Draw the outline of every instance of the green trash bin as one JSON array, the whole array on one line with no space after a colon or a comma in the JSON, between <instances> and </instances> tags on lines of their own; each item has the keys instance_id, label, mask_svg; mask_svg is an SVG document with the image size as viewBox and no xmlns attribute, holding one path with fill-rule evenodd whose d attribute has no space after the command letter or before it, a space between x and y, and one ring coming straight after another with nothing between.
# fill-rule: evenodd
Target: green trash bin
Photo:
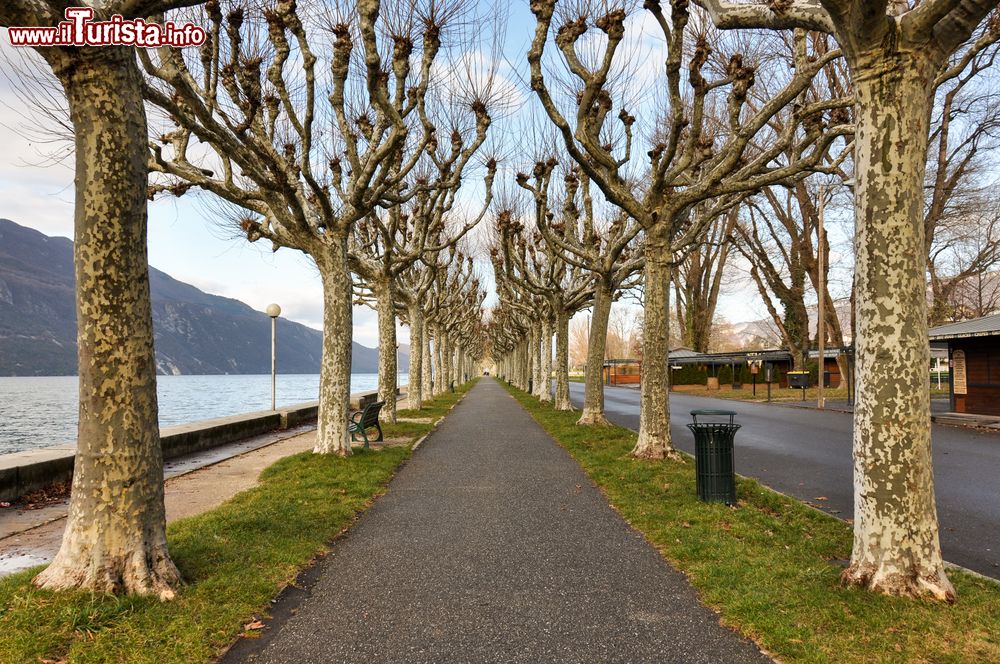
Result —
<instances>
[{"instance_id":1,"label":"green trash bin","mask_svg":"<svg viewBox=\"0 0 1000 664\"><path fill-rule=\"evenodd\" d=\"M740 425L734 423L735 412L722 410L695 410L690 412L694 422L687 425L695 437L696 484L698 497L704 502L720 502L732 505L736 503L736 492L734 462L734 437ZM698 416L707 417L729 417L729 423L709 422L698 422Z\"/></svg>"}]
</instances>

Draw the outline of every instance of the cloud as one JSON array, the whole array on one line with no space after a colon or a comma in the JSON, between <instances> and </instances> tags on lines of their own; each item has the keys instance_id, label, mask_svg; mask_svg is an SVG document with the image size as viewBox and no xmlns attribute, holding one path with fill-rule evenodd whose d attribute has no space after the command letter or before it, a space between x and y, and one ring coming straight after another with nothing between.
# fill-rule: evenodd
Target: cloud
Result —
<instances>
[{"instance_id":1,"label":"cloud","mask_svg":"<svg viewBox=\"0 0 1000 664\"><path fill-rule=\"evenodd\" d=\"M18 75L21 68L20 58L9 51L0 55L0 63L4 70L0 75L0 146L4 147L0 161L0 216L49 234L73 237L74 192L73 187L74 172L72 158L53 163L51 156L55 153L65 154L71 145L60 138L53 141L42 140L47 132L55 133L55 127L43 113L21 98L12 79ZM6 43L6 33L0 36L0 43Z\"/></svg>"}]
</instances>

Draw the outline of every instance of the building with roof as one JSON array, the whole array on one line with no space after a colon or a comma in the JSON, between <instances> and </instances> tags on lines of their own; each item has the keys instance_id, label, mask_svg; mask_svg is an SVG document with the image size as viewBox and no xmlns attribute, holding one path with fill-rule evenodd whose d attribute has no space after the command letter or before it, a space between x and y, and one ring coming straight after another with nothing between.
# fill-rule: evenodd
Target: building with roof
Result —
<instances>
[{"instance_id":1,"label":"building with roof","mask_svg":"<svg viewBox=\"0 0 1000 664\"><path fill-rule=\"evenodd\" d=\"M951 411L958 413L989 415L1000 415L1000 313L976 319L944 325L930 329L929 335L932 346L946 346L951 370Z\"/></svg>"},{"instance_id":2,"label":"building with roof","mask_svg":"<svg viewBox=\"0 0 1000 664\"><path fill-rule=\"evenodd\" d=\"M602 369L604 383L611 386L626 385L638 385L641 381L641 361L634 359L609 359L604 361Z\"/></svg>"}]
</instances>

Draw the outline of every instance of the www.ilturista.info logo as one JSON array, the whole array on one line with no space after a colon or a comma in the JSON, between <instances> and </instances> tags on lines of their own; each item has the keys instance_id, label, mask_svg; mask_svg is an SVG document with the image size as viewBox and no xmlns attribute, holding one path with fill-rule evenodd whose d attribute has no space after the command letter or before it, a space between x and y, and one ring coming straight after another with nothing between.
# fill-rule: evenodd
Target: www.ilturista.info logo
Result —
<instances>
[{"instance_id":1,"label":"www.ilturista.info logo","mask_svg":"<svg viewBox=\"0 0 1000 664\"><path fill-rule=\"evenodd\" d=\"M9 42L14 46L39 47L72 46L95 46L110 45L155 48L163 46L174 47L200 46L206 41L205 29L191 23L176 24L170 21L160 24L148 22L141 18L126 19L116 14L106 21L93 21L94 9L82 7L65 8L65 20L54 27L8 27Z\"/></svg>"}]
</instances>

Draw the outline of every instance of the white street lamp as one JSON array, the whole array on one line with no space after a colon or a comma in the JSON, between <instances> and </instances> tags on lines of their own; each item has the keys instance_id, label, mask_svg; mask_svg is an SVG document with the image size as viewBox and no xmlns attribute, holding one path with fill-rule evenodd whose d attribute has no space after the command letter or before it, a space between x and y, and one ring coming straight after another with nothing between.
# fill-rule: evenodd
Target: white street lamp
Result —
<instances>
[{"instance_id":1,"label":"white street lamp","mask_svg":"<svg viewBox=\"0 0 1000 664\"><path fill-rule=\"evenodd\" d=\"M273 303L268 305L265 311L271 319L271 411L276 410L276 321L281 312L280 305Z\"/></svg>"}]
</instances>

